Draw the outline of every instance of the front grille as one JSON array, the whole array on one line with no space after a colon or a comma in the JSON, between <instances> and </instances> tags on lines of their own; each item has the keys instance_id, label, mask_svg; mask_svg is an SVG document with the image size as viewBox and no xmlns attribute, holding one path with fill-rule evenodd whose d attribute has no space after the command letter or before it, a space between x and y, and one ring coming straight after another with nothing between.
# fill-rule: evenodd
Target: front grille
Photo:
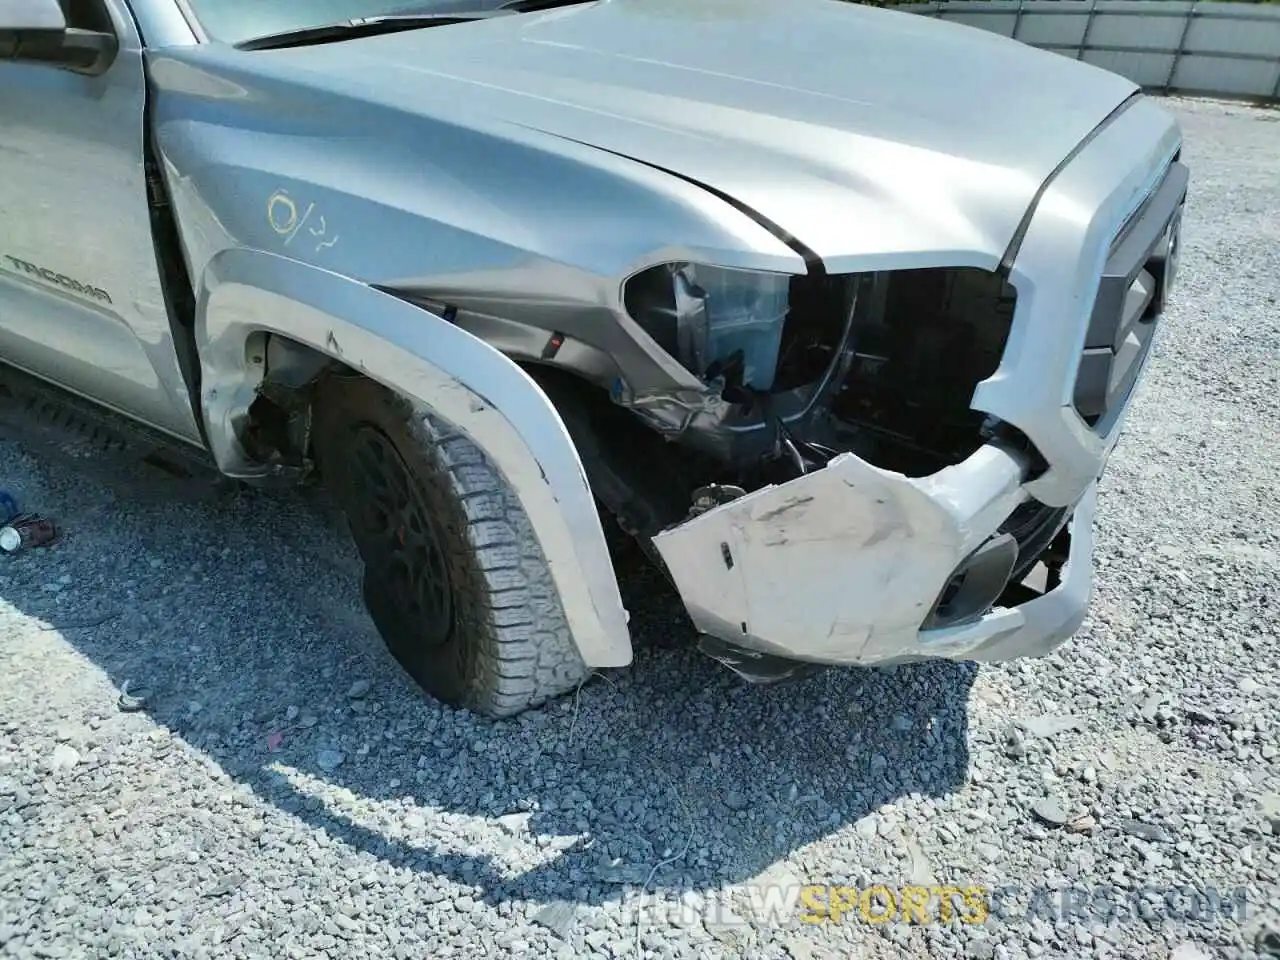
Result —
<instances>
[{"instance_id":1,"label":"front grille","mask_svg":"<svg viewBox=\"0 0 1280 960\"><path fill-rule=\"evenodd\" d=\"M1156 323L1165 306L1165 299L1176 261L1178 230L1189 177L1188 169L1174 159L1161 182L1125 224L1111 246L1098 289L1075 384L1074 402L1077 413L1099 432L1107 432L1128 399L1153 339Z\"/></svg>"}]
</instances>

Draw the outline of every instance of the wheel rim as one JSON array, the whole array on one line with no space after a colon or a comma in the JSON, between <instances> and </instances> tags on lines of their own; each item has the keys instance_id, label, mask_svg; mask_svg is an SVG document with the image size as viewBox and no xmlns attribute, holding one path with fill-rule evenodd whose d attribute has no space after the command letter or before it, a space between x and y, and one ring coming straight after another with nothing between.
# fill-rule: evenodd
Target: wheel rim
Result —
<instances>
[{"instance_id":1,"label":"wheel rim","mask_svg":"<svg viewBox=\"0 0 1280 960\"><path fill-rule=\"evenodd\" d=\"M377 428L366 424L356 429L350 453L352 490L359 529L355 533L378 584L393 608L404 618L403 631L419 642L436 647L447 643L453 634L454 612L448 565L437 521L426 507L414 477L388 437Z\"/></svg>"}]
</instances>

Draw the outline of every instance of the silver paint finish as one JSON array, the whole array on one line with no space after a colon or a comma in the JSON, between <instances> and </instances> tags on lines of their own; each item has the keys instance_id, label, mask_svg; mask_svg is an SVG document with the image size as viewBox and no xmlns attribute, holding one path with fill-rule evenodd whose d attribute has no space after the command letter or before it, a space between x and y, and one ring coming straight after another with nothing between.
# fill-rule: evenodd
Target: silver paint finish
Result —
<instances>
[{"instance_id":1,"label":"silver paint finish","mask_svg":"<svg viewBox=\"0 0 1280 960\"><path fill-rule=\"evenodd\" d=\"M0 324L0 358L89 398L139 418L180 439L195 441L197 430L171 342L169 324L152 241L143 164L143 114L145 90L141 45L133 23L121 0L106 2L120 43L119 54L104 75L92 78L40 63L0 62ZM69 285L33 276L6 258L13 257L79 284L106 292L111 301L76 293Z\"/></svg>"},{"instance_id":2,"label":"silver paint finish","mask_svg":"<svg viewBox=\"0 0 1280 960\"><path fill-rule=\"evenodd\" d=\"M803 272L803 259L752 219L705 191L623 158L490 118L454 95L445 101L382 103L349 78L333 91L334 71L319 75L289 61L312 50L246 53L213 44L156 53L151 62L157 134L195 279L211 256L229 245L268 250L424 299L459 305L466 325L516 321L548 331L558 329L604 353L635 389L703 389L699 381L668 357L625 315L620 302L623 278L645 266L670 259L696 259L785 272ZM475 26L467 24L427 30L422 36Z\"/></svg>"},{"instance_id":3,"label":"silver paint finish","mask_svg":"<svg viewBox=\"0 0 1280 960\"><path fill-rule=\"evenodd\" d=\"M1011 280L1019 293L1012 328L1002 363L993 376L978 386L971 404L1022 429L1049 463L1049 470L1026 485L1029 493L1046 504L1063 507L1076 501L1099 474L1122 429L1119 419L1102 435L1091 430L1072 407L1077 359L1083 347L1094 299L1113 238L1132 213L1150 193L1182 141L1176 122L1150 99L1140 99L1100 133L1050 185L1038 207L1013 266Z\"/></svg>"},{"instance_id":4,"label":"silver paint finish","mask_svg":"<svg viewBox=\"0 0 1280 960\"><path fill-rule=\"evenodd\" d=\"M188 16L184 0L129 0L129 5L147 49L154 49L192 44L203 38L193 17Z\"/></svg>"},{"instance_id":5,"label":"silver paint finish","mask_svg":"<svg viewBox=\"0 0 1280 960\"><path fill-rule=\"evenodd\" d=\"M7 0L5 8L0 11L0 29L20 31L63 31L66 26L65 19L57 0Z\"/></svg>"},{"instance_id":6,"label":"silver paint finish","mask_svg":"<svg viewBox=\"0 0 1280 960\"><path fill-rule=\"evenodd\" d=\"M468 127L527 128L631 157L716 187L785 229L824 259L830 272L930 264L991 266L999 258L1042 181L1074 146L1137 87L1125 79L978 30L830 0L601 0L595 4L323 46L272 52L253 62L262 79L304 84L317 96L365 101L382 122L380 108ZM513 194L541 179L544 163L533 162L509 185Z\"/></svg>"}]
</instances>

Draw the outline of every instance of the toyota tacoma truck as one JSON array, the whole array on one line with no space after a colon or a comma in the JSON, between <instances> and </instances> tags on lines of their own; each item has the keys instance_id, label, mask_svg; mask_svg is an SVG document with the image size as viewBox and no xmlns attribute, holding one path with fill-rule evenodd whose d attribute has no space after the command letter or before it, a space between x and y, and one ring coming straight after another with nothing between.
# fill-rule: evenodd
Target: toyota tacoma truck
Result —
<instances>
[{"instance_id":1,"label":"toyota tacoma truck","mask_svg":"<svg viewBox=\"0 0 1280 960\"><path fill-rule=\"evenodd\" d=\"M989 661L1047 654L1080 628L1089 602L1096 483L1116 440L1175 278L1187 175L1176 121L1123 77L969 27L833 0L9 0L0 5L0 361L20 374L206 455L222 474L247 482L322 483L344 512L363 565L363 598L384 640L408 673L437 699L490 716L512 715L574 688L595 670L629 665L633 647L607 530L633 537L682 597L703 651L756 682L827 666L874 666L936 658Z\"/></svg>"}]
</instances>

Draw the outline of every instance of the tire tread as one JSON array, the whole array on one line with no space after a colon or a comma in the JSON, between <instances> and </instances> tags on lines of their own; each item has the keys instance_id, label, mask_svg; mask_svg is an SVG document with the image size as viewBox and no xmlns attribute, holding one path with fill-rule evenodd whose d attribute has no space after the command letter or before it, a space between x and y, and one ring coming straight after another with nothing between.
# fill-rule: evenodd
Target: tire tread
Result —
<instances>
[{"instance_id":1,"label":"tire tread","mask_svg":"<svg viewBox=\"0 0 1280 960\"><path fill-rule=\"evenodd\" d=\"M481 664L469 709L488 716L505 717L536 708L580 685L590 673L578 652L547 563L524 510L503 476L473 440L430 414L415 412L419 428L430 444L437 465L448 478L467 518L467 535L488 588L492 641L476 652Z\"/></svg>"}]
</instances>

